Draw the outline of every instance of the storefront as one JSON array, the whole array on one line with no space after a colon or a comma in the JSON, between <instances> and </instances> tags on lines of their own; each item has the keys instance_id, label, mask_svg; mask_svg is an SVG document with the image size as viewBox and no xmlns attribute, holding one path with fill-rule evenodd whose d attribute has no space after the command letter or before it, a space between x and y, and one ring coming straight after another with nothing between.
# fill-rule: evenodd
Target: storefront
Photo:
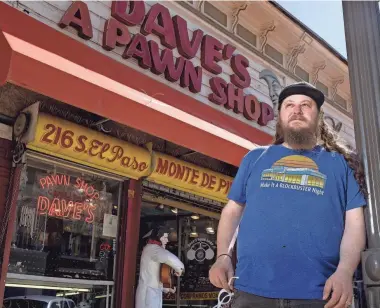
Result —
<instances>
[{"instance_id":1,"label":"storefront","mask_svg":"<svg viewBox=\"0 0 380 308\"><path fill-rule=\"evenodd\" d=\"M93 307L106 308L115 306L115 282L117 278L117 257L121 257L118 247L123 244L118 233L126 231L119 227L120 213L126 205L122 201L122 195L131 193L129 188L127 193L123 184L130 180L140 180L143 192L136 196L141 204L139 219L140 230L134 230L139 241L135 243L137 250L135 274L137 283L139 276L139 257L146 241L142 236L158 225L168 233L168 250L178 257L185 265L185 274L172 284L177 293L165 294L164 307L199 305L212 308L216 303L218 290L211 285L208 279L208 272L216 257L216 231L220 214L232 181L231 177L152 150L148 146L140 147L39 111L31 114L33 120L29 120L28 130L24 133L33 136L26 144L15 215L4 298L5 308L17 305L35 304L41 300L52 300L59 307ZM34 110L41 110L38 103L33 106ZM120 262L129 262L123 258Z\"/></svg>"},{"instance_id":2,"label":"storefront","mask_svg":"<svg viewBox=\"0 0 380 308\"><path fill-rule=\"evenodd\" d=\"M0 179L9 184L8 198L0 205L2 261L0 292L6 307L16 307L28 300L37 307L46 308L42 301L51 301L52 307L132 308L139 276L141 252L147 241L144 235L157 225L168 231L168 249L185 264L185 274L173 282L176 292L164 295L164 307L214 307L218 291L208 281L208 271L216 256L216 233L219 217L238 166L243 156L256 146L270 143L275 130L278 93L284 85L300 80L307 80L327 92L326 120L353 144L352 118L347 87L346 65L311 33L269 2L257 2L256 7L243 4L200 1L154 3L121 1L109 2L50 2L0 3L0 60L1 104L7 93L13 94L5 103L15 120L13 138L13 168L8 179ZM304 178L285 170L269 169L263 178L280 177L290 183L309 182L320 188L320 175L315 172ZM291 53L281 45L287 38L292 43ZM287 27L281 27L270 19L286 23Z\"/></svg>"}]
</instances>

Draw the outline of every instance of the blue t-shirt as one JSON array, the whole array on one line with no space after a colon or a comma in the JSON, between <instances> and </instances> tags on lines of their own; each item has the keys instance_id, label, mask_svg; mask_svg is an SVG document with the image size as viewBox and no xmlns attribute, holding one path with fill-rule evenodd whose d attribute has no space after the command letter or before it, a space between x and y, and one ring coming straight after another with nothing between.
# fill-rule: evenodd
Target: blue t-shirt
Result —
<instances>
[{"instance_id":1,"label":"blue t-shirt","mask_svg":"<svg viewBox=\"0 0 380 308\"><path fill-rule=\"evenodd\" d=\"M339 260L340 245L344 230L345 211L366 205L365 200L354 177L353 172L341 154L327 151L320 145L311 150L298 151L287 148L280 144L256 149L248 153L243 159L230 191L228 198L245 205L237 241L238 264L237 265L235 287L240 290L263 297L291 299L322 299L325 282L336 270Z\"/></svg>"}]
</instances>

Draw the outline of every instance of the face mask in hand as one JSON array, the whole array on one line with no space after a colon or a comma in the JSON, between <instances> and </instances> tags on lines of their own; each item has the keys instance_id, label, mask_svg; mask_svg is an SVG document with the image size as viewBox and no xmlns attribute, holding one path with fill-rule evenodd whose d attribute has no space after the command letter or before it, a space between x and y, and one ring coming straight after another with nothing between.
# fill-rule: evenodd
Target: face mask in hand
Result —
<instances>
[{"instance_id":1,"label":"face mask in hand","mask_svg":"<svg viewBox=\"0 0 380 308\"><path fill-rule=\"evenodd\" d=\"M232 296L233 298L234 293L226 290L224 289L223 289L219 292L218 297L218 304L212 308L226 308L228 307L227 305L231 302ZM233 285L232 284L232 281L239 278L240 277L232 277L229 281L229 286Z\"/></svg>"}]
</instances>

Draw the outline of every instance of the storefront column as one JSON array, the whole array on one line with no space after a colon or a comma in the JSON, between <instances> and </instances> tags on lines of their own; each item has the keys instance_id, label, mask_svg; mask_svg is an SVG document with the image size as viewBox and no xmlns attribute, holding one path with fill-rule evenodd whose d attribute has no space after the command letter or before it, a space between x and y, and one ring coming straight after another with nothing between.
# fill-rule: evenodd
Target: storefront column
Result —
<instances>
[{"instance_id":1,"label":"storefront column","mask_svg":"<svg viewBox=\"0 0 380 308\"><path fill-rule=\"evenodd\" d=\"M378 1L342 1L343 7L351 90L353 99L353 111L356 142L358 150L363 157L369 193L368 205L366 209L366 223L368 242L368 248L363 254L362 258L364 282L366 289L368 308L379 307L380 297L380 173L380 141L379 137L380 129L380 62L379 58L380 50L380 24L379 5Z\"/></svg>"},{"instance_id":2,"label":"storefront column","mask_svg":"<svg viewBox=\"0 0 380 308\"><path fill-rule=\"evenodd\" d=\"M6 278L8 270L9 257L13 232L15 227L13 223L15 219L16 211L16 206L18 195L20 182L20 178L22 170L22 164L18 165L14 168L12 168L12 141L0 138L0 224L1 222L0 231L1 263L0 292L0 302L2 305L3 301Z\"/></svg>"},{"instance_id":3,"label":"storefront column","mask_svg":"<svg viewBox=\"0 0 380 308\"><path fill-rule=\"evenodd\" d=\"M120 230L121 233L120 238L119 251L120 251L117 270L119 278L116 282L116 308L134 308L134 297L136 285L135 279L136 275L136 262L139 237L142 190L142 185L141 181L134 180L130 180L125 183L124 195L124 206L126 210L122 211L122 220L124 220L124 225Z\"/></svg>"}]
</instances>

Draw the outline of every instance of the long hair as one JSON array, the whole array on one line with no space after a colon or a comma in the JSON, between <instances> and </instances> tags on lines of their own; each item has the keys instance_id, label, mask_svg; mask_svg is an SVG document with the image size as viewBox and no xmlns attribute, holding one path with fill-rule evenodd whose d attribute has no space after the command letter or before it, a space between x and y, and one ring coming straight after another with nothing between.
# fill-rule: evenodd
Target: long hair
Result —
<instances>
[{"instance_id":1,"label":"long hair","mask_svg":"<svg viewBox=\"0 0 380 308\"><path fill-rule=\"evenodd\" d=\"M344 141L340 139L337 133L324 121L323 116L323 111L321 111L319 117L319 121L317 131L317 139L319 144L324 147L327 151L340 153L346 161L349 167L353 170L355 179L359 186L361 191L365 198L368 198L368 193L365 179L365 175L363 166L360 159L359 155L351 149ZM278 145L284 143L284 136L279 120L276 126L276 131L275 136L273 142L274 145Z\"/></svg>"}]
</instances>

